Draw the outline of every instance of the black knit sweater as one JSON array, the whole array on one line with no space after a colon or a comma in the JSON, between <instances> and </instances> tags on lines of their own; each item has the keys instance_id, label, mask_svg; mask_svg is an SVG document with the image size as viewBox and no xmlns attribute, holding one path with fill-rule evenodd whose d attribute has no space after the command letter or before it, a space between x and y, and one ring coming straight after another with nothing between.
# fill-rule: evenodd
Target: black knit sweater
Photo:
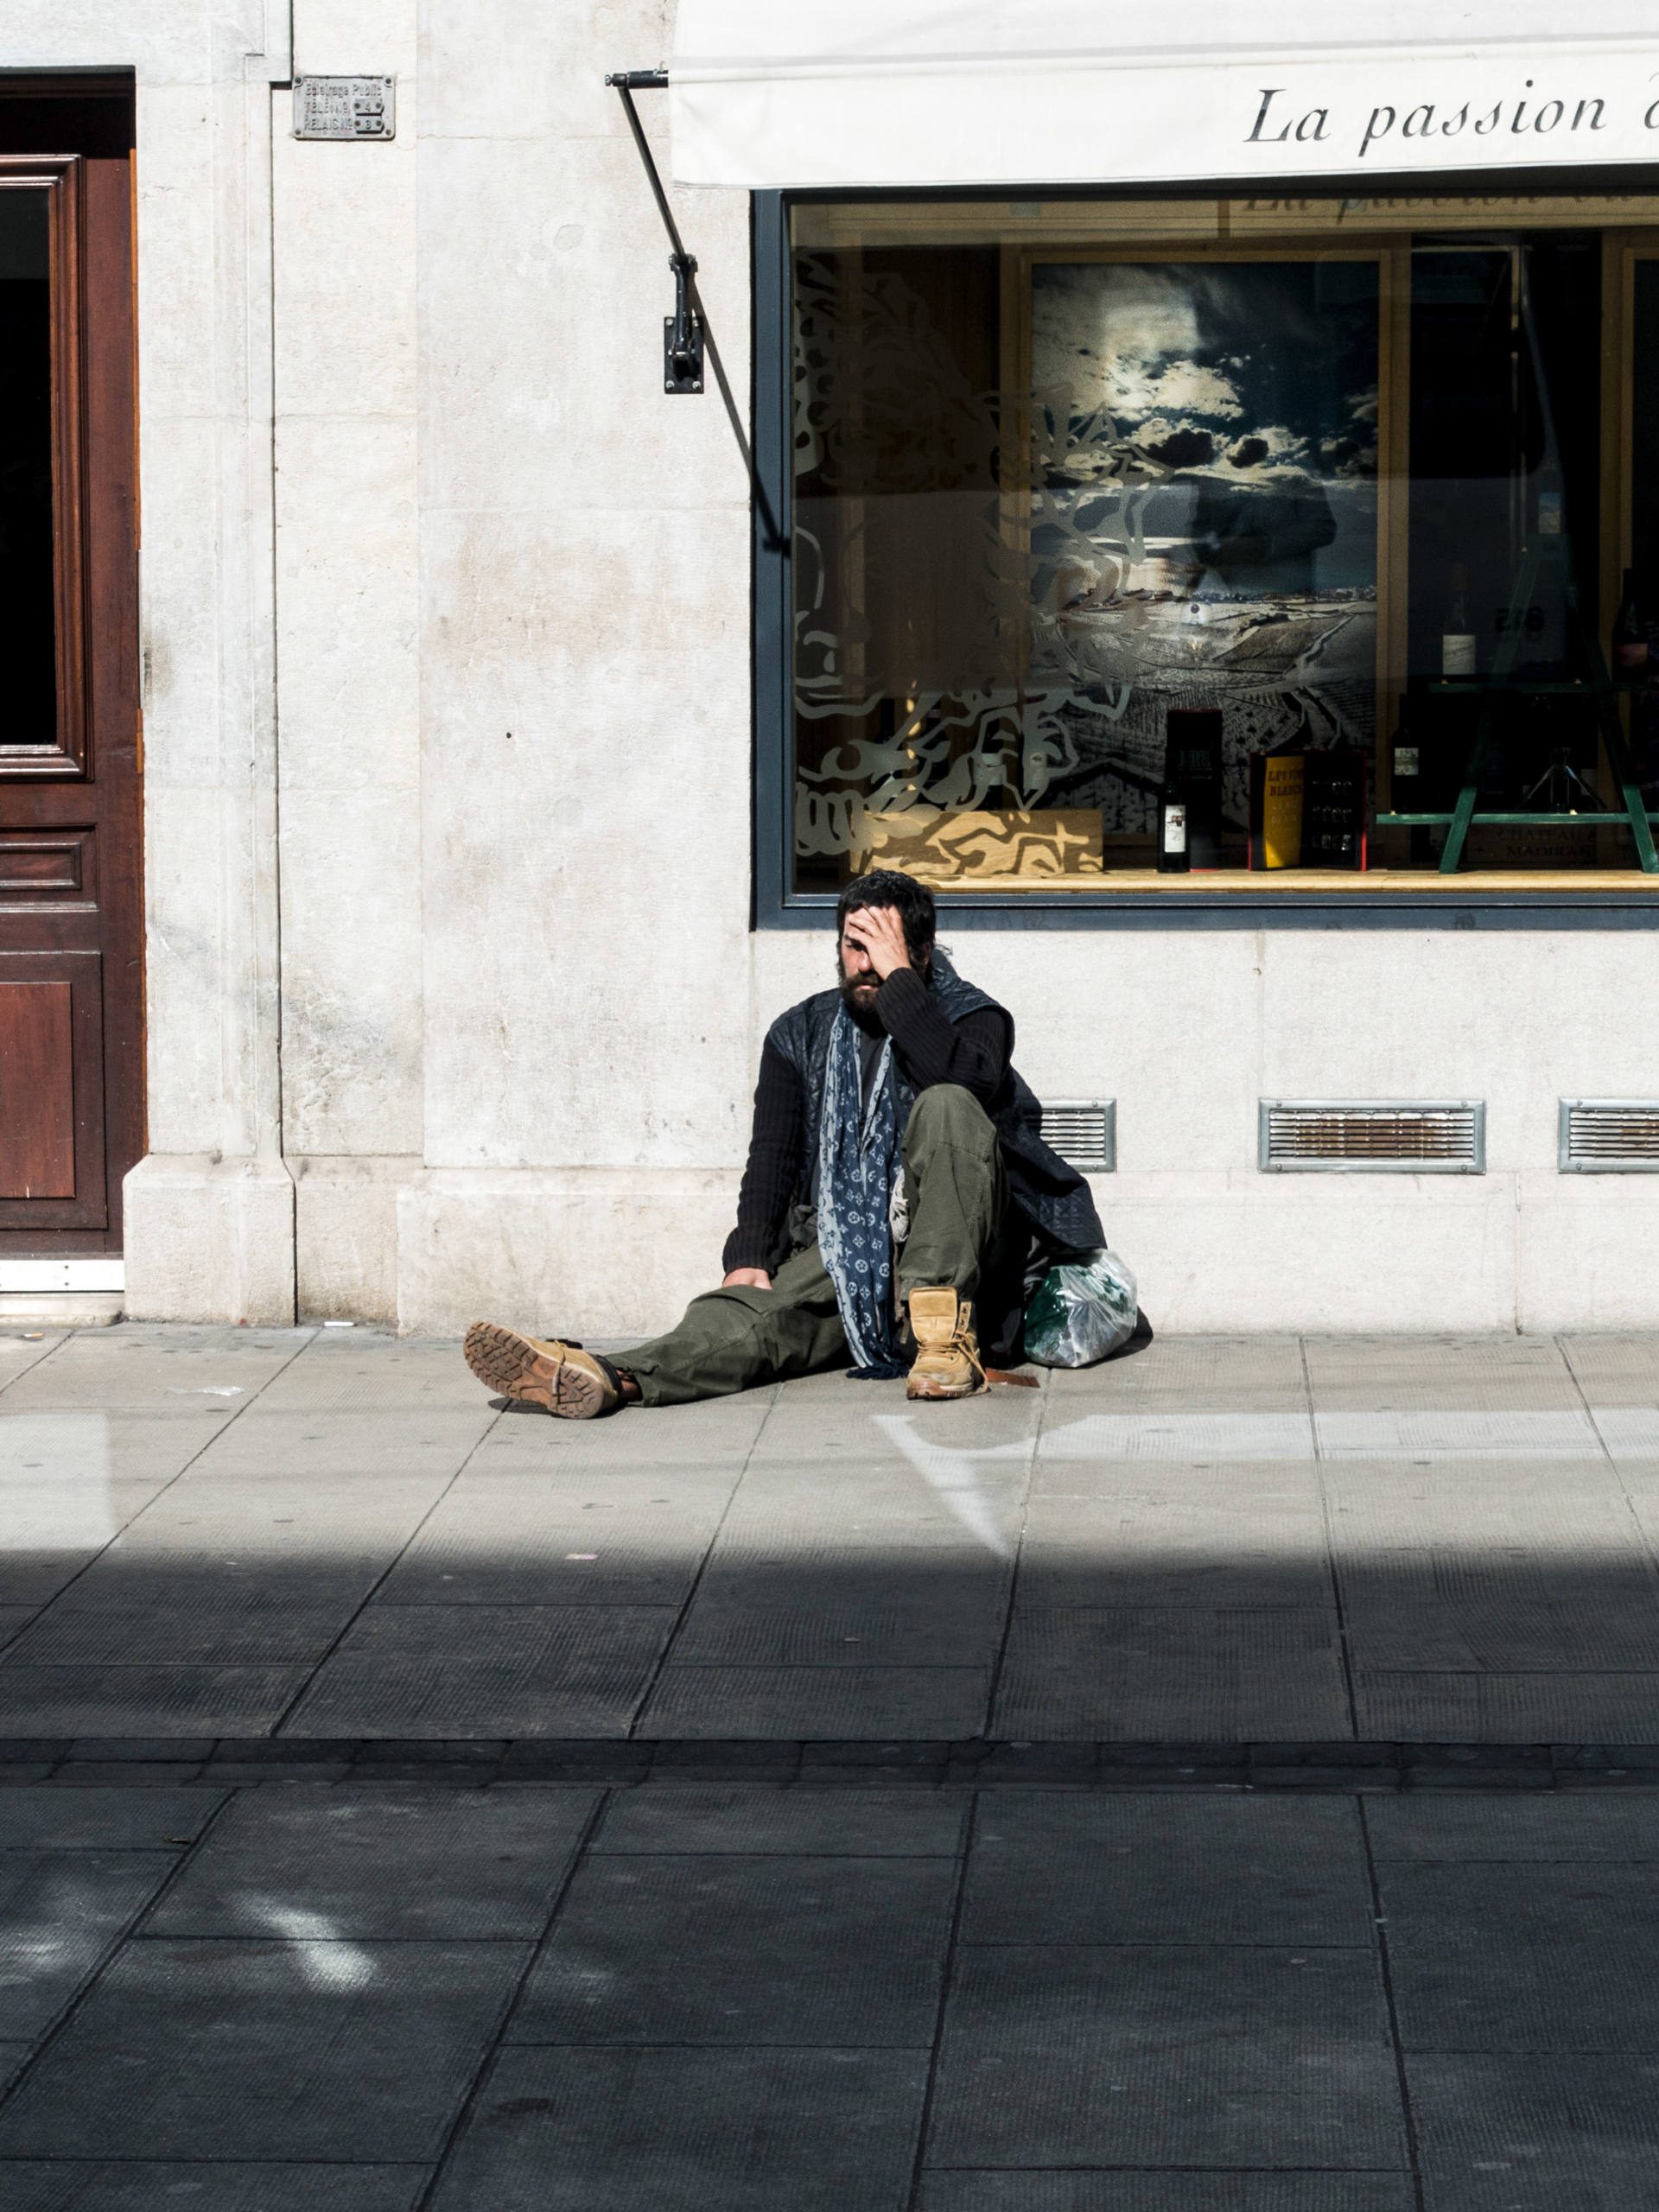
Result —
<instances>
[{"instance_id":1,"label":"black knit sweater","mask_svg":"<svg viewBox=\"0 0 1659 2212\"><path fill-rule=\"evenodd\" d=\"M914 969L902 969L893 971L877 992L874 1008L906 1077L918 1090L940 1084L958 1084L987 1106L1005 1079L1012 1049L1011 1022L1001 1009L979 1010L952 1024ZM804 1092L799 1076L769 1042L763 1049L754 1099L754 1118L749 1155L740 1191L736 1225L727 1241L722 1259L725 1270L768 1268L773 1263L782 1238L786 1212L796 1193L809 1135L804 1127Z\"/></svg>"}]
</instances>

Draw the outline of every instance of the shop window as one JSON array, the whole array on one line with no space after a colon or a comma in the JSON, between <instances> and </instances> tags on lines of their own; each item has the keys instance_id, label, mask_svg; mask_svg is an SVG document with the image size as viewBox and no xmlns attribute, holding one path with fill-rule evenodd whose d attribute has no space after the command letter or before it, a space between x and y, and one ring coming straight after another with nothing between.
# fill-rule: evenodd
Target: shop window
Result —
<instances>
[{"instance_id":1,"label":"shop window","mask_svg":"<svg viewBox=\"0 0 1659 2212\"><path fill-rule=\"evenodd\" d=\"M788 590L788 892L826 894L868 866L901 867L952 893L1019 897L1109 891L1469 889L1550 884L1659 889L1651 827L1659 802L1659 199L1560 199L798 203L788 211L791 361Z\"/></svg>"}]
</instances>

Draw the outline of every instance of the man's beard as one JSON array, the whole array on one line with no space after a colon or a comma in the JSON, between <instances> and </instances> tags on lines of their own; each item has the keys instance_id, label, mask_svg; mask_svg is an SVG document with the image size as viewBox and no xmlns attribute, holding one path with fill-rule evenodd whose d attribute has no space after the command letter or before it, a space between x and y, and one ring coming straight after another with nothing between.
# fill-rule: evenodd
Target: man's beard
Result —
<instances>
[{"instance_id":1,"label":"man's beard","mask_svg":"<svg viewBox=\"0 0 1659 2212\"><path fill-rule=\"evenodd\" d=\"M855 1025L869 1034L882 1034L882 1026L875 1011L875 995L881 980L871 970L850 978L838 963L838 987L842 1003Z\"/></svg>"}]
</instances>

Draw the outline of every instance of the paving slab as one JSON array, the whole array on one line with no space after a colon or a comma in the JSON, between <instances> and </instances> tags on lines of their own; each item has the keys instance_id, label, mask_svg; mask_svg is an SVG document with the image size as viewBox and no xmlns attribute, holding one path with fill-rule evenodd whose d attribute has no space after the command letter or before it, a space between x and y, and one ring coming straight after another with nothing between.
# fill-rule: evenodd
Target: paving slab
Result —
<instances>
[{"instance_id":1,"label":"paving slab","mask_svg":"<svg viewBox=\"0 0 1659 2212\"><path fill-rule=\"evenodd\" d=\"M1307 1402L1301 1348L1297 1338L1283 1335L1160 1337L1130 1357L1115 1359L1084 1370L1053 1370L1047 1378L1048 1425L1102 1402L1147 1410L1180 1409L1218 1402L1224 1408L1251 1411L1304 1410Z\"/></svg>"},{"instance_id":2,"label":"paving slab","mask_svg":"<svg viewBox=\"0 0 1659 2212\"><path fill-rule=\"evenodd\" d=\"M740 1787L718 1789L656 1785L616 1793L588 1849L593 1855L715 1854L846 1856L862 1859L896 1857L953 1857L960 1848L967 1813L966 1802L935 1793L887 1790L859 1793L795 1787L780 1792Z\"/></svg>"},{"instance_id":3,"label":"paving slab","mask_svg":"<svg viewBox=\"0 0 1659 2212\"><path fill-rule=\"evenodd\" d=\"M92 2142L113 2159L427 2162L437 2157L530 1954L518 1944L143 1940L127 1945L0 2113L0 2158L79 2158Z\"/></svg>"},{"instance_id":4,"label":"paving slab","mask_svg":"<svg viewBox=\"0 0 1659 2212\"><path fill-rule=\"evenodd\" d=\"M659 1474L643 1501L594 1498L589 1477L575 1495L566 1484L542 1486L530 1479L474 1474L450 1487L397 1561L379 1595L385 1605L680 1605L688 1596L730 1494L732 1478L699 1485L699 1496L687 1499Z\"/></svg>"},{"instance_id":5,"label":"paving slab","mask_svg":"<svg viewBox=\"0 0 1659 2212\"><path fill-rule=\"evenodd\" d=\"M1625 1407L1659 1409L1659 1358L1654 1336L1631 1332L1608 1332L1605 1334L1569 1334L1559 1338L1563 1355L1586 1399L1594 1407Z\"/></svg>"},{"instance_id":6,"label":"paving slab","mask_svg":"<svg viewBox=\"0 0 1659 2212\"><path fill-rule=\"evenodd\" d=\"M547 1417L540 1408L509 1408L505 1401L492 1401L480 1389L480 1402L499 1407L504 1414L480 1450L480 1468L500 1472L560 1469L595 1472L609 1469L641 1468L739 1470L750 1453L770 1414L775 1392L765 1389L670 1409L628 1408L612 1420L575 1424Z\"/></svg>"},{"instance_id":7,"label":"paving slab","mask_svg":"<svg viewBox=\"0 0 1659 2212\"><path fill-rule=\"evenodd\" d=\"M642 1738L954 1738L976 1736L983 1730L991 1675L989 1668L892 1665L708 1667L665 1665L632 1732Z\"/></svg>"},{"instance_id":8,"label":"paving slab","mask_svg":"<svg viewBox=\"0 0 1659 2212\"><path fill-rule=\"evenodd\" d=\"M159 1662L188 1662L212 1667L270 1664L316 1665L324 1659L358 1609L356 1594L338 1596L331 1602L295 1604L252 1609L226 1604L221 1593L209 1592L210 1602L107 1603L101 1590L78 1594L72 1590L32 1618L33 1624L6 1651L7 1661L27 1666L117 1667Z\"/></svg>"},{"instance_id":9,"label":"paving slab","mask_svg":"<svg viewBox=\"0 0 1659 2212\"><path fill-rule=\"evenodd\" d=\"M989 1666L995 1662L1005 1633L1009 1589L999 1580L964 1591L935 1586L908 1599L884 1602L880 1590L822 1591L815 1603L741 1605L724 1601L721 1586L700 1588L673 1643L674 1665L836 1667L869 1665Z\"/></svg>"},{"instance_id":10,"label":"paving slab","mask_svg":"<svg viewBox=\"0 0 1659 2212\"><path fill-rule=\"evenodd\" d=\"M435 1409L488 1410L488 1402L453 1342L403 1338L366 1329L347 1330L317 1330L296 1357L276 1375L262 1394L262 1405L273 1412L416 1414Z\"/></svg>"},{"instance_id":11,"label":"paving slab","mask_svg":"<svg viewBox=\"0 0 1659 2212\"><path fill-rule=\"evenodd\" d=\"M61 2160L51 2163L9 2161L0 2163L0 2196L11 2212L414 2212L430 2178L431 2168L415 2164L374 2165L314 2163L297 2164Z\"/></svg>"},{"instance_id":12,"label":"paving slab","mask_svg":"<svg viewBox=\"0 0 1659 2212\"><path fill-rule=\"evenodd\" d=\"M220 1477L327 1479L391 1472L410 1477L454 1474L466 1464L497 1417L487 1407L433 1407L423 1409L341 1408L277 1411L263 1398L208 1443L192 1471L199 1479Z\"/></svg>"},{"instance_id":13,"label":"paving slab","mask_svg":"<svg viewBox=\"0 0 1659 2212\"><path fill-rule=\"evenodd\" d=\"M71 1789L26 1785L0 1792L0 1851L158 1851L189 1844L226 1801L223 1789L92 1786Z\"/></svg>"},{"instance_id":14,"label":"paving slab","mask_svg":"<svg viewBox=\"0 0 1659 2212\"><path fill-rule=\"evenodd\" d=\"M372 1605L360 1615L334 1656L320 1669L284 1729L298 1736L505 1738L624 1734L644 1697L677 1618L671 1606Z\"/></svg>"},{"instance_id":15,"label":"paving slab","mask_svg":"<svg viewBox=\"0 0 1659 2212\"><path fill-rule=\"evenodd\" d=\"M0 1734L27 1736L129 1733L160 1738L268 1733L305 1684L308 1672L304 1667L207 1665L186 1663L27 1666L8 1657L0 1661Z\"/></svg>"},{"instance_id":16,"label":"paving slab","mask_svg":"<svg viewBox=\"0 0 1659 2212\"><path fill-rule=\"evenodd\" d=\"M1020 1560L1020 1590L1022 1605L1302 1608L1328 1605L1332 1596L1322 1503L1312 1463L1291 1471L1235 1464L1221 1471L1160 1470L1154 1482L1128 1470L1098 1471L1089 1491L1056 1489L1056 1470L1027 1502Z\"/></svg>"},{"instance_id":17,"label":"paving slab","mask_svg":"<svg viewBox=\"0 0 1659 2212\"><path fill-rule=\"evenodd\" d=\"M1005 2167L1108 2166L1402 2168L1407 2164L1381 1975L1369 1951L1193 1946L963 1947L949 1998L926 2156L929 2166Z\"/></svg>"},{"instance_id":18,"label":"paving slab","mask_svg":"<svg viewBox=\"0 0 1659 2212\"><path fill-rule=\"evenodd\" d=\"M1642 1789L1630 1795L1431 1797L1418 1794L1370 1800L1363 1815L1375 1859L1423 1861L1592 1864L1608 1862L1659 1863L1659 1794Z\"/></svg>"},{"instance_id":19,"label":"paving slab","mask_svg":"<svg viewBox=\"0 0 1659 2212\"><path fill-rule=\"evenodd\" d=\"M234 1407L219 1400L181 1402L154 1408L21 1410L0 1397L0 1498L9 1502L43 1485L53 1490L87 1484L145 1486L158 1491L204 1454L235 1421Z\"/></svg>"},{"instance_id":20,"label":"paving slab","mask_svg":"<svg viewBox=\"0 0 1659 2212\"><path fill-rule=\"evenodd\" d=\"M71 1852L0 1850L0 2040L27 2042L39 2037L85 1985L174 1871L175 1853L82 1849Z\"/></svg>"},{"instance_id":21,"label":"paving slab","mask_svg":"<svg viewBox=\"0 0 1659 2212\"><path fill-rule=\"evenodd\" d=\"M1421 2149L1425 2212L1643 2212L1655 2202L1655 2174L1659 2169L1659 2056L1427 2055L1407 2061L1408 2081Z\"/></svg>"},{"instance_id":22,"label":"paving slab","mask_svg":"<svg viewBox=\"0 0 1659 2212\"><path fill-rule=\"evenodd\" d=\"M1516 2052L1659 2052L1659 1866L1626 1863L1383 1863L1377 1869L1401 2040L1406 2050Z\"/></svg>"},{"instance_id":23,"label":"paving slab","mask_svg":"<svg viewBox=\"0 0 1659 2212\"><path fill-rule=\"evenodd\" d=\"M115 1328L68 1332L48 1358L36 1362L9 1385L3 1402L8 1412L54 1408L164 1409L171 1398L221 1395L232 1407L252 1398L307 1345L311 1331L129 1324Z\"/></svg>"},{"instance_id":24,"label":"paving slab","mask_svg":"<svg viewBox=\"0 0 1659 2212\"><path fill-rule=\"evenodd\" d=\"M1352 1732L1335 1615L1313 1610L1026 1608L1016 1602L989 1733L1001 1738L1148 1741L1336 1740Z\"/></svg>"},{"instance_id":25,"label":"paving slab","mask_svg":"<svg viewBox=\"0 0 1659 2212\"><path fill-rule=\"evenodd\" d=\"M925 2050L933 2038L957 1872L952 1859L727 1855L590 1859L578 1872L507 2032L512 2044L859 2046Z\"/></svg>"},{"instance_id":26,"label":"paving slab","mask_svg":"<svg viewBox=\"0 0 1659 2212\"><path fill-rule=\"evenodd\" d=\"M537 1940L548 1924L555 1900L599 1799L593 1789L551 1789L536 1794L412 1788L369 1789L354 1783L346 1788L308 1787L241 1792L146 1924L147 1936Z\"/></svg>"},{"instance_id":27,"label":"paving slab","mask_svg":"<svg viewBox=\"0 0 1659 2212\"><path fill-rule=\"evenodd\" d=\"M1147 1942L1370 1945L1374 1910L1357 1805L1350 1799L1131 1797L1007 1789L981 1802L963 1904L962 1940L969 1943L1092 1945Z\"/></svg>"},{"instance_id":28,"label":"paving slab","mask_svg":"<svg viewBox=\"0 0 1659 2212\"><path fill-rule=\"evenodd\" d=\"M24 1331L16 1325L0 1328L0 1393L64 1342L69 1332L62 1329Z\"/></svg>"},{"instance_id":29,"label":"paving slab","mask_svg":"<svg viewBox=\"0 0 1659 2212\"><path fill-rule=\"evenodd\" d=\"M1356 1672L1354 1687L1357 1734L1362 1740L1395 1740L1465 1744L1649 1744L1659 1739L1659 1673L1575 1673L1541 1669L1529 1673Z\"/></svg>"},{"instance_id":30,"label":"paving slab","mask_svg":"<svg viewBox=\"0 0 1659 2212\"><path fill-rule=\"evenodd\" d=\"M1331 1337L1308 1336L1302 1342L1313 1402L1322 1412L1347 1408L1363 1411L1437 1408L1486 1410L1575 1408L1582 1402L1561 1348L1548 1336L1357 1335Z\"/></svg>"},{"instance_id":31,"label":"paving slab","mask_svg":"<svg viewBox=\"0 0 1659 2212\"><path fill-rule=\"evenodd\" d=\"M917 2212L1418 2212L1411 2175L1166 2173L1139 2170L1126 2173L982 2172L925 2172Z\"/></svg>"},{"instance_id":32,"label":"paving slab","mask_svg":"<svg viewBox=\"0 0 1659 2212\"><path fill-rule=\"evenodd\" d=\"M671 2207L677 2212L897 2212L909 2183L926 2076L925 2053L855 2050L555 2050L524 2048L505 2050L469 2113L457 2148L431 2200L438 2212L635 2212Z\"/></svg>"},{"instance_id":33,"label":"paving slab","mask_svg":"<svg viewBox=\"0 0 1659 2212\"><path fill-rule=\"evenodd\" d=\"M1344 1559L1339 1572L1352 1662L1362 1673L1659 1672L1659 1586L1644 1562L1618 1557L1592 1567L1570 1556L1554 1564L1537 1554L1530 1561L1503 1557L1497 1537L1491 1553L1451 1553L1357 1564Z\"/></svg>"}]
</instances>

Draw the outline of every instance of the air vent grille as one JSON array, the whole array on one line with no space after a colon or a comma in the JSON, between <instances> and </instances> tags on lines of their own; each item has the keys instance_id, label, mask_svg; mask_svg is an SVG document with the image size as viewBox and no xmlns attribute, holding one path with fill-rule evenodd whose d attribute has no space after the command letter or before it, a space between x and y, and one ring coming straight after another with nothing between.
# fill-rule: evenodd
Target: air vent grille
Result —
<instances>
[{"instance_id":1,"label":"air vent grille","mask_svg":"<svg viewBox=\"0 0 1659 2212\"><path fill-rule=\"evenodd\" d=\"M1484 1105L1472 1101L1307 1101L1261 1100L1259 1107L1259 1165L1263 1172L1484 1173Z\"/></svg>"},{"instance_id":2,"label":"air vent grille","mask_svg":"<svg viewBox=\"0 0 1659 2212\"><path fill-rule=\"evenodd\" d=\"M1564 1099L1560 1102L1560 1167L1562 1173L1659 1173L1659 1099Z\"/></svg>"},{"instance_id":3,"label":"air vent grille","mask_svg":"<svg viewBox=\"0 0 1659 2212\"><path fill-rule=\"evenodd\" d=\"M1042 1116L1042 1135L1046 1142L1071 1166L1084 1172L1114 1172L1116 1166L1116 1101L1061 1101L1045 1105Z\"/></svg>"}]
</instances>

